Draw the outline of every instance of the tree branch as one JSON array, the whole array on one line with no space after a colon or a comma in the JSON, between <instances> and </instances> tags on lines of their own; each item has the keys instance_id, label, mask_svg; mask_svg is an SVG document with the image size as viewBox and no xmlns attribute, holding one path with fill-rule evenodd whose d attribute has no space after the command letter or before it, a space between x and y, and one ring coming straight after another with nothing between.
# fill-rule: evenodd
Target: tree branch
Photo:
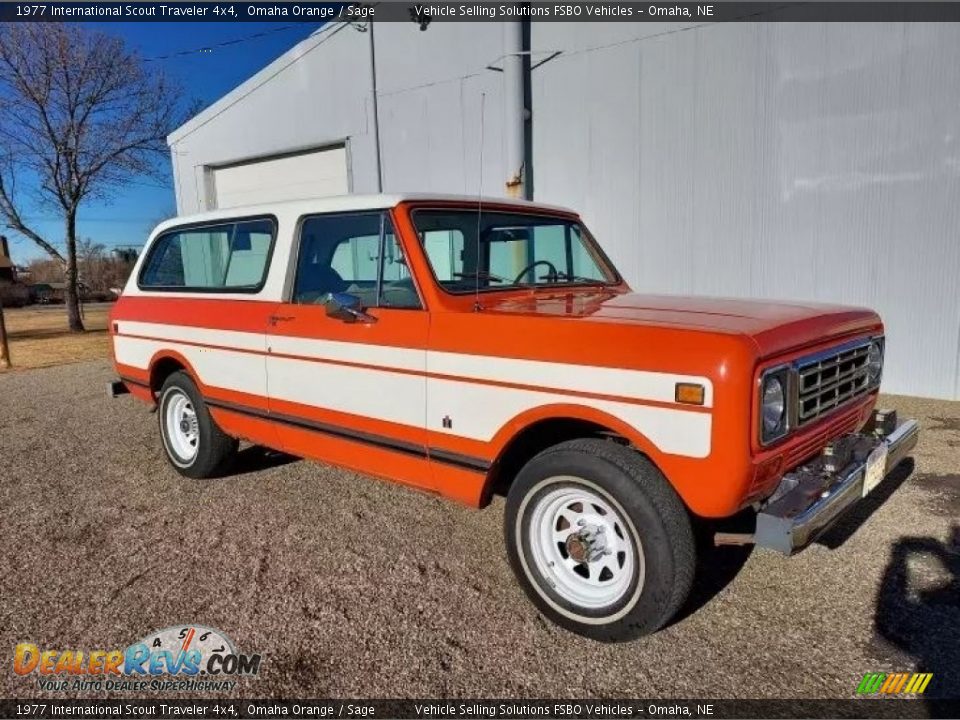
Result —
<instances>
[{"instance_id":1,"label":"tree branch","mask_svg":"<svg viewBox=\"0 0 960 720\"><path fill-rule=\"evenodd\" d=\"M61 253L34 230L26 225L17 210L1 173L0 174L0 213L6 221L7 227L16 231L27 237L35 243L61 264L66 265L67 261Z\"/></svg>"}]
</instances>

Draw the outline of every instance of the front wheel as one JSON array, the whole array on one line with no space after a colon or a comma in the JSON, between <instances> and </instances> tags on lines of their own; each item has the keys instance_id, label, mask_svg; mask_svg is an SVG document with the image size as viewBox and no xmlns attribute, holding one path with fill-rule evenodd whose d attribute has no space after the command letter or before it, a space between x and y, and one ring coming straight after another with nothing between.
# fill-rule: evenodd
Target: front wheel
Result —
<instances>
[{"instance_id":1,"label":"front wheel","mask_svg":"<svg viewBox=\"0 0 960 720\"><path fill-rule=\"evenodd\" d=\"M610 441L585 439L561 443L537 455L523 468L509 490L505 520L505 536L511 566L529 598L550 619L573 632L603 641L628 640L656 631L672 618L686 599L692 584L695 564L695 545L689 517L680 499L656 467L638 452Z\"/></svg>"},{"instance_id":2,"label":"front wheel","mask_svg":"<svg viewBox=\"0 0 960 720\"><path fill-rule=\"evenodd\" d=\"M230 466L238 447L238 441L226 435L213 420L194 382L185 372L179 371L171 374L164 383L160 392L158 415L161 436L168 460L179 473L190 478L207 478L220 475Z\"/></svg>"}]
</instances>

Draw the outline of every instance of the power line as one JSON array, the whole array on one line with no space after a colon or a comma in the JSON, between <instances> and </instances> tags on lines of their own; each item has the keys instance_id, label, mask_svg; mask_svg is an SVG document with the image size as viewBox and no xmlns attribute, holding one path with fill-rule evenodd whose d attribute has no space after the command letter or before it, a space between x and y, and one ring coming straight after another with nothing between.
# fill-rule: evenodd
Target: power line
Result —
<instances>
[{"instance_id":1,"label":"power line","mask_svg":"<svg viewBox=\"0 0 960 720\"><path fill-rule=\"evenodd\" d=\"M132 180L128 180L124 183L154 188L168 190L173 190L172 182L166 185L157 183L152 183L144 181Z\"/></svg>"},{"instance_id":2,"label":"power line","mask_svg":"<svg viewBox=\"0 0 960 720\"><path fill-rule=\"evenodd\" d=\"M120 218L116 217L81 217L78 217L78 223L131 223L150 222L155 218L151 217ZM64 217L55 215L45 216L41 215L39 216L25 216L23 219L27 222L33 223L40 222L46 222L63 221Z\"/></svg>"},{"instance_id":3,"label":"power line","mask_svg":"<svg viewBox=\"0 0 960 720\"><path fill-rule=\"evenodd\" d=\"M304 23L297 23L254 33L249 35L196 48L178 51L149 58L144 58L142 62L156 62L178 58L208 52L215 48L232 46L259 39L281 32L303 27Z\"/></svg>"}]
</instances>

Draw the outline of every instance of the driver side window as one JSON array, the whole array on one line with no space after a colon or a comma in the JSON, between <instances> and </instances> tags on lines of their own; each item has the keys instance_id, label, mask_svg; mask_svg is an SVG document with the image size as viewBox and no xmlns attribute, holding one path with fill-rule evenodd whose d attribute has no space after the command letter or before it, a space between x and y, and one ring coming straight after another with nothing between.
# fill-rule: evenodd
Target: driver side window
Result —
<instances>
[{"instance_id":1,"label":"driver side window","mask_svg":"<svg viewBox=\"0 0 960 720\"><path fill-rule=\"evenodd\" d=\"M421 308L420 300L387 212L362 213L317 216L304 220L301 226L297 271L293 302L300 304L322 303L328 293L347 293L359 297L364 307Z\"/></svg>"}]
</instances>

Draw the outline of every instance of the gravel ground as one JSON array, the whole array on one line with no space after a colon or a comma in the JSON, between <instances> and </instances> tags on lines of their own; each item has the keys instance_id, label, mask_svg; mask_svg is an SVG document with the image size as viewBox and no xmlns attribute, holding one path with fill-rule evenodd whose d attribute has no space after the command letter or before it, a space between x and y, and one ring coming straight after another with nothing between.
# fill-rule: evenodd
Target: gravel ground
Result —
<instances>
[{"instance_id":1,"label":"gravel ground","mask_svg":"<svg viewBox=\"0 0 960 720\"><path fill-rule=\"evenodd\" d=\"M858 513L824 541L791 559L733 547L709 551L692 601L676 623L651 638L612 646L581 639L544 621L527 602L506 565L501 539L502 499L480 512L407 489L315 463L245 450L239 475L201 483L177 476L162 457L155 416L130 397L109 400L103 390L111 369L100 361L0 376L0 516L5 540L0 549L0 649L26 641L58 649L124 647L154 629L193 621L221 629L244 651L263 653L261 678L240 682L234 695L250 697L523 697L850 698L864 672L924 669L935 674L928 692L960 697L960 554L951 553L951 535L960 515L960 404L888 396L884 402L921 421L924 429L912 474L903 471L875 491L888 501L867 518ZM0 697L43 696L34 679L13 675L9 655L0 680Z\"/></svg>"}]
</instances>

